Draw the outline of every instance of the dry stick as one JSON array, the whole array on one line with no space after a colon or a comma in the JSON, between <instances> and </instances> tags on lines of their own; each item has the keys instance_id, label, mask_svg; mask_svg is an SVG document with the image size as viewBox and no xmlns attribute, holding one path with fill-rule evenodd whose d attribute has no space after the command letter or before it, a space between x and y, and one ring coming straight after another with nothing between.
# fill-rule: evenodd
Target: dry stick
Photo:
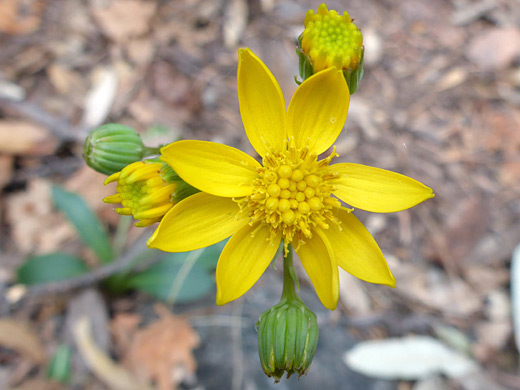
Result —
<instances>
[{"instance_id":1,"label":"dry stick","mask_svg":"<svg viewBox=\"0 0 520 390\"><path fill-rule=\"evenodd\" d=\"M61 294L73 290L86 287L97 283L120 272L128 270L132 267L135 259L147 248L146 243L149 235L143 234L122 256L116 259L111 263L93 270L92 272L73 278L57 282L49 283L28 288L24 296L19 300L12 303L18 305L25 300L32 298L43 298L53 294ZM150 264L154 261L151 258ZM157 255L154 260L157 260Z\"/></svg>"},{"instance_id":2,"label":"dry stick","mask_svg":"<svg viewBox=\"0 0 520 390\"><path fill-rule=\"evenodd\" d=\"M87 133L86 129L79 127L72 126L67 120L52 115L42 108L28 101L17 102L6 98L0 97L0 110L9 112L15 115L27 118L43 126L51 132L62 142L83 142Z\"/></svg>"}]
</instances>

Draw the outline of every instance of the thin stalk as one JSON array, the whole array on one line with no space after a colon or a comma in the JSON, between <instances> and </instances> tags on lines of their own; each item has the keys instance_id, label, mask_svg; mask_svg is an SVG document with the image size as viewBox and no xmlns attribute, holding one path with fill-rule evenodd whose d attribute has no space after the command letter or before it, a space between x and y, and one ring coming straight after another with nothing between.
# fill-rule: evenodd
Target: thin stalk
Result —
<instances>
[{"instance_id":1,"label":"thin stalk","mask_svg":"<svg viewBox=\"0 0 520 390\"><path fill-rule=\"evenodd\" d=\"M293 250L291 245L288 245L288 252L286 257L285 255L283 261L284 279L284 283L283 287L282 298L293 299L300 300L296 291L295 286L299 287L298 279L295 271L293 265Z\"/></svg>"},{"instance_id":2,"label":"thin stalk","mask_svg":"<svg viewBox=\"0 0 520 390\"><path fill-rule=\"evenodd\" d=\"M162 146L156 147L146 147L146 145L144 149L144 153L143 157L148 157L154 155L158 155L160 154L160 150Z\"/></svg>"}]
</instances>

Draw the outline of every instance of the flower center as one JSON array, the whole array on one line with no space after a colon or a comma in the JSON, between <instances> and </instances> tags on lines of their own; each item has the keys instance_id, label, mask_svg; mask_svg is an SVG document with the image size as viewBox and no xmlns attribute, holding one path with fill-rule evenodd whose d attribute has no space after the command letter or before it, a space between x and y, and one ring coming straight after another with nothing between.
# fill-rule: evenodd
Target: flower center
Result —
<instances>
[{"instance_id":1,"label":"flower center","mask_svg":"<svg viewBox=\"0 0 520 390\"><path fill-rule=\"evenodd\" d=\"M307 239L311 238L313 227L318 226L324 229L329 229L329 222L338 223L332 210L341 207L340 201L330 196L333 188L329 181L336 176L326 169L332 158L337 155L335 150L325 159L318 161L316 154L310 153L307 147L299 149L289 146L287 150L281 151L272 151L264 156L263 167L258 169L259 175L253 183L253 189L252 194L238 201L243 212L247 212L251 225L257 222L270 224L272 239L281 232L286 249L291 242L296 248Z\"/></svg>"},{"instance_id":2,"label":"flower center","mask_svg":"<svg viewBox=\"0 0 520 390\"><path fill-rule=\"evenodd\" d=\"M311 57L315 73L316 72L331 66L335 66L339 69L347 70L356 68L361 59L361 51L363 43L363 38L361 33L355 24L353 24L348 13L344 11L343 15L339 15L335 10L328 10L326 4L322 4L318 7L317 14L312 10L308 10L305 20L305 29L302 35L302 48Z\"/></svg>"}]
</instances>

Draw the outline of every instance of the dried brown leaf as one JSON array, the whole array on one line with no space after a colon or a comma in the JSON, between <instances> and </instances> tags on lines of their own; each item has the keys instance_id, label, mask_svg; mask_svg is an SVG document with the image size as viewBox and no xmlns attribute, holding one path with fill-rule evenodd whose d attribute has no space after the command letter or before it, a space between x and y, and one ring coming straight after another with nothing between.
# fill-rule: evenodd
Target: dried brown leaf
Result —
<instances>
[{"instance_id":1,"label":"dried brown leaf","mask_svg":"<svg viewBox=\"0 0 520 390\"><path fill-rule=\"evenodd\" d=\"M248 6L246 0L230 0L225 12L225 21L223 25L223 36L226 47L230 48L234 48L237 44L245 29L247 24L248 12Z\"/></svg>"},{"instance_id":2,"label":"dried brown leaf","mask_svg":"<svg viewBox=\"0 0 520 390\"><path fill-rule=\"evenodd\" d=\"M476 245L484 235L486 231L490 217L490 211L488 203L483 199L479 197L471 197L455 205L453 212L450 216L444 227L435 234L427 245L425 249L429 257L438 257L443 263L450 264L461 262L467 260L472 253Z\"/></svg>"},{"instance_id":3,"label":"dried brown leaf","mask_svg":"<svg viewBox=\"0 0 520 390\"><path fill-rule=\"evenodd\" d=\"M96 20L105 34L115 41L126 41L132 38L141 36L149 30L151 25L151 20L156 10L156 2L135 0L118 0L113 2L105 8L99 7L95 7L92 11Z\"/></svg>"},{"instance_id":4,"label":"dried brown leaf","mask_svg":"<svg viewBox=\"0 0 520 390\"><path fill-rule=\"evenodd\" d=\"M19 35L28 34L37 30L40 26L41 20L40 18L43 7L43 3L37 0L28 2L26 1L23 2L19 0L0 0L0 28L0 32Z\"/></svg>"},{"instance_id":5,"label":"dried brown leaf","mask_svg":"<svg viewBox=\"0 0 520 390\"><path fill-rule=\"evenodd\" d=\"M31 122L11 120L4 120L0 122L0 153L12 155L23 155L40 156L52 154L57 146L57 140L44 128Z\"/></svg>"},{"instance_id":6,"label":"dried brown leaf","mask_svg":"<svg viewBox=\"0 0 520 390\"><path fill-rule=\"evenodd\" d=\"M0 345L8 348L14 350L25 358L36 364L41 364L45 362L45 353L42 345L36 334L29 324L12 319L4 318L6 319L0 319Z\"/></svg>"},{"instance_id":7,"label":"dried brown leaf","mask_svg":"<svg viewBox=\"0 0 520 390\"><path fill-rule=\"evenodd\" d=\"M125 355L132 342L134 335L138 328L139 324L141 321L141 316L137 314L131 313L117 313L114 317L110 324L111 333L120 355Z\"/></svg>"},{"instance_id":8,"label":"dried brown leaf","mask_svg":"<svg viewBox=\"0 0 520 390\"><path fill-rule=\"evenodd\" d=\"M143 383L140 383L122 367L117 364L96 345L93 339L89 320L86 316L76 321L73 327L73 333L75 341L82 356L94 374L107 385L110 389L117 390L151 390L151 388Z\"/></svg>"},{"instance_id":9,"label":"dried brown leaf","mask_svg":"<svg viewBox=\"0 0 520 390\"><path fill-rule=\"evenodd\" d=\"M61 94L68 94L72 91L80 89L82 84L82 80L80 75L76 72L64 66L57 63L53 63L46 68L47 73L50 81L55 89Z\"/></svg>"},{"instance_id":10,"label":"dried brown leaf","mask_svg":"<svg viewBox=\"0 0 520 390\"><path fill-rule=\"evenodd\" d=\"M6 184L10 182L13 172L13 156L7 155L0 155L0 189L4 187Z\"/></svg>"},{"instance_id":11,"label":"dried brown leaf","mask_svg":"<svg viewBox=\"0 0 520 390\"><path fill-rule=\"evenodd\" d=\"M11 236L14 240L16 245L25 252L46 253L54 251L62 246L64 242L74 237L74 230L72 226L66 223L63 217L54 211L52 204L50 193L50 185L48 181L38 179L29 182L26 191L12 194L7 198L6 203L7 220L11 227ZM48 228L52 225L52 229Z\"/></svg>"},{"instance_id":12,"label":"dried brown leaf","mask_svg":"<svg viewBox=\"0 0 520 390\"><path fill-rule=\"evenodd\" d=\"M188 320L181 316L173 316L165 307L157 306L157 310L160 316L159 320L136 333L132 344L125 358L125 364L140 378L148 381L152 380L156 382L159 390L174 390L183 379L194 374L196 369L196 362L191 351L199 345L199 337L191 327Z\"/></svg>"},{"instance_id":13,"label":"dried brown leaf","mask_svg":"<svg viewBox=\"0 0 520 390\"><path fill-rule=\"evenodd\" d=\"M473 38L470 43L466 52L467 57L481 69L487 71L499 70L508 67L517 56L520 55L520 29L513 27L507 28L497 28L483 32Z\"/></svg>"}]
</instances>

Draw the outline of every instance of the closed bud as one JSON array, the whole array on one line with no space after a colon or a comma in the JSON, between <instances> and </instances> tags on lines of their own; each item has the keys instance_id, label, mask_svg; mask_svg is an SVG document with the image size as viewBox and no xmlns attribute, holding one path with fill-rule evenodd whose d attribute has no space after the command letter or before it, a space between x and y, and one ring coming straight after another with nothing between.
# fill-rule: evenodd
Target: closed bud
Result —
<instances>
[{"instance_id":1,"label":"closed bud","mask_svg":"<svg viewBox=\"0 0 520 390\"><path fill-rule=\"evenodd\" d=\"M133 129L127 126L116 124L106 124L90 132L85 142L83 154L86 162L90 167L99 172L108 175L113 174L121 170L126 166L142 159L145 154L145 148L139 134Z\"/></svg>"},{"instance_id":2,"label":"closed bud","mask_svg":"<svg viewBox=\"0 0 520 390\"><path fill-rule=\"evenodd\" d=\"M266 375L274 378L277 383L287 372L287 379L296 372L300 376L306 374L310 366L316 350L319 332L316 316L298 297L282 297L280 302L262 314L257 324L258 332L258 347L261 364Z\"/></svg>"}]
</instances>

